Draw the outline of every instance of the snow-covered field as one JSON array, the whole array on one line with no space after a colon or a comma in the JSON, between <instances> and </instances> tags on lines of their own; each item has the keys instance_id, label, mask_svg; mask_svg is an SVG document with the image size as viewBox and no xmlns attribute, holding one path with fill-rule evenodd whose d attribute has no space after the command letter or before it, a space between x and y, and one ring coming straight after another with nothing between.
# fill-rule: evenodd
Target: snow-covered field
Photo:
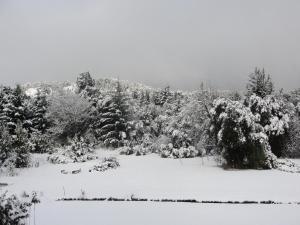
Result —
<instances>
[{"instance_id":1,"label":"snow-covered field","mask_svg":"<svg viewBox=\"0 0 300 225\"><path fill-rule=\"evenodd\" d=\"M300 217L299 213L300 205L234 205L212 204L208 205L179 203L123 202L55 202L51 204L39 204L36 208L36 225L94 225L98 224L111 225L169 225L197 225L201 224L208 225L299 225ZM33 224L33 214L31 214L30 222Z\"/></svg>"},{"instance_id":2,"label":"snow-covered field","mask_svg":"<svg viewBox=\"0 0 300 225\"><path fill-rule=\"evenodd\" d=\"M300 224L300 205L241 205L207 204L174 203L138 202L57 202L56 199L64 197L71 197L75 198L82 197L82 191L87 198L102 197L118 197L128 198L132 196L144 198L160 198L232 201L243 201L247 200L256 201L269 200L285 202L300 201L300 174L283 172L276 170L225 170L218 166L213 158L173 159L164 159L155 154L144 156L123 156L114 151L98 149L97 153L100 159L111 154L119 159L120 167L102 172L89 172L90 168L96 164L97 160L81 163L74 163L62 165L49 164L46 160L46 155L36 155L34 159L40 162L39 168L30 168L19 171L19 175L14 177L1 177L1 183L8 183L7 190L11 193L20 194L25 191L27 192L36 191L40 194L42 203L36 206L36 224L96 224L96 220L102 224L197 224L201 223L208 224ZM61 170L71 171L77 169L82 169L80 174L62 174ZM294 161L299 164L299 160Z\"/></svg>"}]
</instances>

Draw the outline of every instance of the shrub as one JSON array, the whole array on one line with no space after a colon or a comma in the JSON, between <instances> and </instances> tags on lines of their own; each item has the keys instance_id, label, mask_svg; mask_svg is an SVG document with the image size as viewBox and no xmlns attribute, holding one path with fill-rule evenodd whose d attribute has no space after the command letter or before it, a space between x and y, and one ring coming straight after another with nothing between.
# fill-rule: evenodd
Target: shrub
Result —
<instances>
[{"instance_id":1,"label":"shrub","mask_svg":"<svg viewBox=\"0 0 300 225\"><path fill-rule=\"evenodd\" d=\"M30 137L31 151L31 152L36 153L44 153L49 152L51 151L54 144L52 139L51 138L48 134L43 134L39 131L34 131L36 132L31 133Z\"/></svg>"},{"instance_id":2,"label":"shrub","mask_svg":"<svg viewBox=\"0 0 300 225\"><path fill-rule=\"evenodd\" d=\"M31 203L21 201L14 195L7 197L7 193L3 193L5 194L0 195L0 224L7 225L25 225L25 220L29 215L29 211L31 204Z\"/></svg>"},{"instance_id":3,"label":"shrub","mask_svg":"<svg viewBox=\"0 0 300 225\"><path fill-rule=\"evenodd\" d=\"M166 158L191 158L195 157L199 155L199 153L195 148L194 146L175 148L174 148L172 144L171 143L167 145L161 145L160 150L161 157Z\"/></svg>"},{"instance_id":4,"label":"shrub","mask_svg":"<svg viewBox=\"0 0 300 225\"><path fill-rule=\"evenodd\" d=\"M83 138L76 137L70 142L72 143L64 148L66 149L61 149L56 152L48 157L48 161L55 164L63 164L73 162L85 162L91 160L93 160L97 158L93 153L94 152L91 144L87 143Z\"/></svg>"},{"instance_id":5,"label":"shrub","mask_svg":"<svg viewBox=\"0 0 300 225\"><path fill-rule=\"evenodd\" d=\"M287 139L287 132L289 128L290 117L287 111L284 106L284 102L278 99L273 96L266 96L264 99L256 95L251 95L246 102L246 104L250 109L253 114L257 119L257 123L259 123L264 129L265 134L268 136L270 146L272 151L276 156L280 157L286 145Z\"/></svg>"},{"instance_id":6,"label":"shrub","mask_svg":"<svg viewBox=\"0 0 300 225\"><path fill-rule=\"evenodd\" d=\"M124 146L119 148L121 156L122 155L130 155L134 154L133 148L128 146Z\"/></svg>"},{"instance_id":7,"label":"shrub","mask_svg":"<svg viewBox=\"0 0 300 225\"><path fill-rule=\"evenodd\" d=\"M226 161L227 166L235 168L273 168L273 158L268 141L268 137L264 132L264 128L259 123L259 116L253 114L249 108L237 101L233 101L222 98L214 100L213 107L210 111L212 125L211 129L215 136L219 147L223 156Z\"/></svg>"},{"instance_id":8,"label":"shrub","mask_svg":"<svg viewBox=\"0 0 300 225\"><path fill-rule=\"evenodd\" d=\"M120 166L119 162L118 161L115 157L107 157L109 158L104 158L100 164L96 165L91 169L89 170L90 172L94 170L94 171L98 171L103 172L110 169L115 169Z\"/></svg>"}]
</instances>

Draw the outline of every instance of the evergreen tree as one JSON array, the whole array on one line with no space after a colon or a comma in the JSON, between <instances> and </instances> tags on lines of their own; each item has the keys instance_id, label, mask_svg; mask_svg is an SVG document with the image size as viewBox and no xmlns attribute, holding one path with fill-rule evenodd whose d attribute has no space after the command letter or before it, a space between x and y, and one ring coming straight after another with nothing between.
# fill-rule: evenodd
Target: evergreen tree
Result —
<instances>
[{"instance_id":1,"label":"evergreen tree","mask_svg":"<svg viewBox=\"0 0 300 225\"><path fill-rule=\"evenodd\" d=\"M165 103L170 101L172 95L170 91L170 87L168 86L164 88L160 93L160 101L159 105L163 105Z\"/></svg>"},{"instance_id":2,"label":"evergreen tree","mask_svg":"<svg viewBox=\"0 0 300 225\"><path fill-rule=\"evenodd\" d=\"M12 140L11 136L8 131L7 127L1 124L0 127L0 168L5 161L5 160L9 158L13 152Z\"/></svg>"},{"instance_id":3,"label":"evergreen tree","mask_svg":"<svg viewBox=\"0 0 300 225\"><path fill-rule=\"evenodd\" d=\"M91 76L89 72L83 72L85 73L81 73L78 77L76 82L79 92L79 93L84 90L88 87L94 87L95 85L95 81Z\"/></svg>"},{"instance_id":4,"label":"evergreen tree","mask_svg":"<svg viewBox=\"0 0 300 225\"><path fill-rule=\"evenodd\" d=\"M274 90L274 86L272 81L270 75L266 75L264 69L260 70L261 69L256 68L254 72L254 73L249 76L249 81L247 85L248 95L256 94L258 96L263 98L267 96L268 95L272 94Z\"/></svg>"},{"instance_id":5,"label":"evergreen tree","mask_svg":"<svg viewBox=\"0 0 300 225\"><path fill-rule=\"evenodd\" d=\"M16 160L15 164L17 168L26 167L29 165L30 158L30 154L29 153L31 148L29 140L27 131L23 128L21 122L17 122L16 128L15 130L15 134L13 137L13 143L12 145L16 154Z\"/></svg>"},{"instance_id":6,"label":"evergreen tree","mask_svg":"<svg viewBox=\"0 0 300 225\"><path fill-rule=\"evenodd\" d=\"M40 91L39 90L36 96L33 100L31 111L33 115L32 116L31 120L32 128L41 132L41 133L45 133L45 132L49 125L46 115L48 104L46 97L47 96Z\"/></svg>"},{"instance_id":7,"label":"evergreen tree","mask_svg":"<svg viewBox=\"0 0 300 225\"><path fill-rule=\"evenodd\" d=\"M18 121L22 122L23 126L27 128L30 127L30 122L27 120L26 109L27 111L25 102L28 97L25 94L22 89L20 85L17 85L15 89L12 89L8 87L4 88L3 91L4 94L2 98L2 109L0 112L0 119L2 122L6 124L11 134L15 133L16 126Z\"/></svg>"},{"instance_id":8,"label":"evergreen tree","mask_svg":"<svg viewBox=\"0 0 300 225\"><path fill-rule=\"evenodd\" d=\"M163 104L170 101L172 97L172 93L170 91L170 87L168 86L166 87L160 91L156 91L153 96L153 101L155 105L159 105L160 106L165 105Z\"/></svg>"},{"instance_id":9,"label":"evergreen tree","mask_svg":"<svg viewBox=\"0 0 300 225\"><path fill-rule=\"evenodd\" d=\"M128 109L127 100L125 96L121 86L118 81L116 89L112 96L107 96L102 100L98 106L98 114L97 119L94 124L94 128L96 133L96 137L106 145L104 146L118 147L123 144L123 140L127 137L126 132L127 123L128 117Z\"/></svg>"}]
</instances>

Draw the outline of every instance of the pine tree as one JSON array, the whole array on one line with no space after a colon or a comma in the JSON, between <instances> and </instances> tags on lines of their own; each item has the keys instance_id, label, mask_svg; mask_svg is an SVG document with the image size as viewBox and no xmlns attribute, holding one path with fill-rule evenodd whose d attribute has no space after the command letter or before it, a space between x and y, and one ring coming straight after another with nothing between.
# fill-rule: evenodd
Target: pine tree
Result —
<instances>
[{"instance_id":1,"label":"pine tree","mask_svg":"<svg viewBox=\"0 0 300 225\"><path fill-rule=\"evenodd\" d=\"M27 120L26 110L27 111L25 102L28 97L25 95L20 85L17 85L15 89L11 89L10 87L5 87L3 90L3 96L1 101L2 105L2 108L0 112L0 121L1 121L5 124L6 124L11 134L15 133L16 126L18 121L21 121L24 127L26 128L30 127L30 121Z\"/></svg>"},{"instance_id":2,"label":"pine tree","mask_svg":"<svg viewBox=\"0 0 300 225\"><path fill-rule=\"evenodd\" d=\"M260 70L261 69L256 68L254 72L254 73L249 76L249 81L247 85L248 95L256 94L258 96L263 98L273 93L274 89L273 83L271 79L270 75L266 75L264 69Z\"/></svg>"},{"instance_id":3,"label":"pine tree","mask_svg":"<svg viewBox=\"0 0 300 225\"><path fill-rule=\"evenodd\" d=\"M4 125L5 123L10 132L12 132L15 128L15 123L13 122L14 110L14 105L12 104L13 94L13 90L9 87L3 87L1 91L0 103L0 120Z\"/></svg>"},{"instance_id":4,"label":"pine tree","mask_svg":"<svg viewBox=\"0 0 300 225\"><path fill-rule=\"evenodd\" d=\"M33 115L32 116L31 120L32 128L41 132L41 133L45 133L45 132L49 125L49 123L46 117L46 115L48 104L46 97L47 96L40 91L39 90L36 96L33 100L32 106L31 110Z\"/></svg>"},{"instance_id":5,"label":"pine tree","mask_svg":"<svg viewBox=\"0 0 300 225\"><path fill-rule=\"evenodd\" d=\"M79 90L79 93L84 90L88 87L94 87L95 85L95 81L91 76L89 72L83 72L85 73L81 73L78 77L76 83Z\"/></svg>"},{"instance_id":6,"label":"pine tree","mask_svg":"<svg viewBox=\"0 0 300 225\"><path fill-rule=\"evenodd\" d=\"M98 114L97 119L94 124L94 128L96 133L96 137L103 142L105 146L118 147L123 144L123 140L127 137L126 132L127 123L128 117L128 109L127 100L125 96L121 86L119 82L117 82L117 86L115 91L111 96L107 96L103 99L98 107Z\"/></svg>"},{"instance_id":7,"label":"pine tree","mask_svg":"<svg viewBox=\"0 0 300 225\"><path fill-rule=\"evenodd\" d=\"M13 137L13 145L12 145L16 154L16 162L15 164L17 168L27 167L29 164L30 159L30 155L29 153L31 148L29 140L27 131L23 128L21 122L17 122L16 128L15 130L15 134Z\"/></svg>"},{"instance_id":8,"label":"pine tree","mask_svg":"<svg viewBox=\"0 0 300 225\"><path fill-rule=\"evenodd\" d=\"M12 140L11 136L8 131L7 127L1 124L0 127L0 168L5 161L5 160L9 158L13 152Z\"/></svg>"},{"instance_id":9,"label":"pine tree","mask_svg":"<svg viewBox=\"0 0 300 225\"><path fill-rule=\"evenodd\" d=\"M160 93L160 105L164 105L163 104L170 101L172 95L170 91L170 87L168 86L164 88Z\"/></svg>"}]
</instances>

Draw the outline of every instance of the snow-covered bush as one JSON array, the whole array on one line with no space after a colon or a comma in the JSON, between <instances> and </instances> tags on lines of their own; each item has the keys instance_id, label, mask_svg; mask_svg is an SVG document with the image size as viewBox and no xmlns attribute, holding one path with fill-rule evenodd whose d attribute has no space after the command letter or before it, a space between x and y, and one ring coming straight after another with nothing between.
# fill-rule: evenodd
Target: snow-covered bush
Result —
<instances>
[{"instance_id":1,"label":"snow-covered bush","mask_svg":"<svg viewBox=\"0 0 300 225\"><path fill-rule=\"evenodd\" d=\"M168 132L172 142L172 144L174 148L181 148L181 147L185 148L189 146L191 146L190 145L192 141L186 133L177 129L173 129L172 127L167 130L167 134Z\"/></svg>"},{"instance_id":2,"label":"snow-covered bush","mask_svg":"<svg viewBox=\"0 0 300 225\"><path fill-rule=\"evenodd\" d=\"M139 156L148 154L149 152L149 148L147 147L142 146L144 145L137 145L133 147L133 151L135 152L135 155Z\"/></svg>"},{"instance_id":3,"label":"snow-covered bush","mask_svg":"<svg viewBox=\"0 0 300 225\"><path fill-rule=\"evenodd\" d=\"M0 224L7 225L25 225L26 223L25 219L29 216L29 209L30 211L31 202L22 201L14 195L10 196L7 196L7 193L5 193L0 195Z\"/></svg>"},{"instance_id":4,"label":"snow-covered bush","mask_svg":"<svg viewBox=\"0 0 300 225\"><path fill-rule=\"evenodd\" d=\"M120 147L119 150L120 154L123 155L130 155L134 154L133 147L127 146L122 146L124 147Z\"/></svg>"},{"instance_id":5,"label":"snow-covered bush","mask_svg":"<svg viewBox=\"0 0 300 225\"><path fill-rule=\"evenodd\" d=\"M133 154L137 156L145 155L149 153L150 153L150 149L149 147L145 147L142 145L136 145L132 147L126 146L119 148L120 150L120 154L123 155L133 155Z\"/></svg>"},{"instance_id":6,"label":"snow-covered bush","mask_svg":"<svg viewBox=\"0 0 300 225\"><path fill-rule=\"evenodd\" d=\"M195 157L199 155L199 153L195 148L194 146L185 147L175 148L171 143L167 145L163 145L163 143L160 147L160 151L161 157L166 158L191 158Z\"/></svg>"},{"instance_id":7,"label":"snow-covered bush","mask_svg":"<svg viewBox=\"0 0 300 225\"><path fill-rule=\"evenodd\" d=\"M259 124L264 128L264 132L268 137L272 152L279 157L281 156L286 144L287 138L287 132L289 128L290 117L287 111L284 106L284 102L278 99L274 96L266 96L264 99L256 95L252 95L247 99L246 104L250 109L253 114L257 119Z\"/></svg>"},{"instance_id":8,"label":"snow-covered bush","mask_svg":"<svg viewBox=\"0 0 300 225\"><path fill-rule=\"evenodd\" d=\"M39 131L34 131L34 132L30 134L30 140L31 148L31 152L36 153L42 153L51 152L52 149L54 145L53 141L51 137L48 133L44 133L44 134Z\"/></svg>"},{"instance_id":9,"label":"snow-covered bush","mask_svg":"<svg viewBox=\"0 0 300 225\"><path fill-rule=\"evenodd\" d=\"M89 170L90 172L93 171L98 171L103 172L110 169L115 169L120 166L119 162L118 162L117 158L113 157L106 157L108 158L104 158L99 164L94 166Z\"/></svg>"},{"instance_id":10,"label":"snow-covered bush","mask_svg":"<svg viewBox=\"0 0 300 225\"><path fill-rule=\"evenodd\" d=\"M172 156L174 158L193 158L199 155L199 153L195 148L194 146L191 146L187 147L182 147L178 149L174 148L173 147Z\"/></svg>"},{"instance_id":11,"label":"snow-covered bush","mask_svg":"<svg viewBox=\"0 0 300 225\"><path fill-rule=\"evenodd\" d=\"M268 142L268 137L264 131L264 127L259 124L260 120L259 115L251 113L250 108L237 101L227 100L229 99L219 98L213 102L213 107L210 111L212 125L211 129L217 140L218 145L227 164L227 166L235 168L274 168L273 164L274 158Z\"/></svg>"},{"instance_id":12,"label":"snow-covered bush","mask_svg":"<svg viewBox=\"0 0 300 225\"><path fill-rule=\"evenodd\" d=\"M87 161L96 159L97 157L93 154L94 152L91 144L87 143L83 138L75 137L71 142L71 144L66 146L64 149L59 149L48 157L48 161L55 164L63 164L73 162L85 162Z\"/></svg>"},{"instance_id":13,"label":"snow-covered bush","mask_svg":"<svg viewBox=\"0 0 300 225\"><path fill-rule=\"evenodd\" d=\"M11 152L13 153L9 154L9 157L5 159L5 161L1 164L0 169L0 174L2 174L8 176L16 176L18 174L16 170L16 158L17 156L15 152Z\"/></svg>"}]
</instances>

